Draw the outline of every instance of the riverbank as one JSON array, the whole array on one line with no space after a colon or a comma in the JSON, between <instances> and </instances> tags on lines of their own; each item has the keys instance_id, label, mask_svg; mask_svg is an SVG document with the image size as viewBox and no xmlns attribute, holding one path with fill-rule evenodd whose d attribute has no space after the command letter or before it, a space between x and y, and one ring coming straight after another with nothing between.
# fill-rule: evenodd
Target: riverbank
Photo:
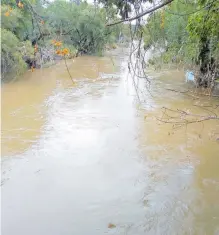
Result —
<instances>
[{"instance_id":1,"label":"riverbank","mask_svg":"<svg viewBox=\"0 0 219 235\"><path fill-rule=\"evenodd\" d=\"M62 55L57 55L57 52L54 47L50 47L42 49L42 47L39 52L37 52L33 58L27 58L26 56L25 60L27 61L27 67L25 71L24 69L22 73L23 74L17 75L10 73L4 76L6 77L1 81L4 83L19 81L23 76L26 72L33 72L44 69L45 68L56 66L58 64L62 61L64 62L65 60L68 61L72 60L72 62L79 57L84 56L93 56L91 55L81 54L76 50L69 51L69 54L63 57ZM123 47L127 44L128 47L128 42L121 42L119 43L107 44L105 50L97 55L92 55L95 56L104 56L104 54L108 55L112 53L111 52L119 47Z\"/></svg>"},{"instance_id":2,"label":"riverbank","mask_svg":"<svg viewBox=\"0 0 219 235\"><path fill-rule=\"evenodd\" d=\"M198 85L199 74L197 66L193 66L186 64L185 65L182 61L176 62L171 62L165 63L160 56L155 58L149 58L147 62L146 63L146 69L145 69L147 72L147 69L156 71L169 70L174 70L183 71L184 73L185 83L188 83L188 87L190 87L192 93L195 89L195 92L200 94L201 95L206 95L211 96L211 95L215 96L215 97L219 95L219 82L218 78L212 79L214 80L210 87L202 85ZM187 76L188 72L193 74L193 78L189 80Z\"/></svg>"}]
</instances>

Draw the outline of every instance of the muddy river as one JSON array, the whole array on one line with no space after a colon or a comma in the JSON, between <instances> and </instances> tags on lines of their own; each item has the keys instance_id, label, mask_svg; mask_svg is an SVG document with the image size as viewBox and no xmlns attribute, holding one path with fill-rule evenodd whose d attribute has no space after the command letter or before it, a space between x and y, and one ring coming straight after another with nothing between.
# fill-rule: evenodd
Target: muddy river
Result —
<instances>
[{"instance_id":1,"label":"muddy river","mask_svg":"<svg viewBox=\"0 0 219 235\"><path fill-rule=\"evenodd\" d=\"M219 112L218 99L206 96L198 99L194 96L169 90L187 90L189 85L185 83L184 74L181 70L165 69L158 71L149 70L147 73L151 80L151 95L144 86L144 79L139 79L139 93L137 97L132 78L128 74L128 51L120 48L114 55L102 57L85 56L67 62L76 84L72 84L63 62L49 68L28 72L18 81L2 85L2 231L2 235L101 235L105 234L126 235L219 235L219 120L206 121L175 128L174 124L167 124L159 121L163 114L162 107L184 110L194 113L209 115ZM199 108L199 104L210 108Z\"/></svg>"}]
</instances>

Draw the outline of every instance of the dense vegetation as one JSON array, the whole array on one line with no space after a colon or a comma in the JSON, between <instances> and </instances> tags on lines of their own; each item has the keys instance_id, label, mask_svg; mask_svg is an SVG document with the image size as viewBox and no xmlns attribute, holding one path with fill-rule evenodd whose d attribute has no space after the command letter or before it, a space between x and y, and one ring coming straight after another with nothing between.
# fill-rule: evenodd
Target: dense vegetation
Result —
<instances>
[{"instance_id":1,"label":"dense vegetation","mask_svg":"<svg viewBox=\"0 0 219 235\"><path fill-rule=\"evenodd\" d=\"M106 45L114 42L119 34L121 26L111 27L105 27L107 16L105 8L100 8L96 6L87 4L86 2L81 2L77 4L72 1L68 1L58 0L54 1L34 0L2 0L1 12L2 16L1 35L2 44L1 51L2 55L1 60L2 78L7 80L7 75L12 78L21 73L28 67L38 67L47 62L58 58L64 55L70 57L80 54L101 53ZM111 16L116 18L115 13Z\"/></svg>"},{"instance_id":2,"label":"dense vegetation","mask_svg":"<svg viewBox=\"0 0 219 235\"><path fill-rule=\"evenodd\" d=\"M197 84L201 86L212 86L218 75L219 70L219 1L213 0L201 0L197 1L185 0L176 0L164 8L150 15L147 23L144 29L144 33L145 49L153 46L156 48L162 48L164 51L160 57L162 61L166 63L173 62L178 62L180 61L198 71L197 78Z\"/></svg>"},{"instance_id":3,"label":"dense vegetation","mask_svg":"<svg viewBox=\"0 0 219 235\"><path fill-rule=\"evenodd\" d=\"M129 21L132 10L137 16L140 12L136 25L138 30L137 39L143 36L145 50L152 47L162 49L158 56L163 63L180 62L197 71L197 84L201 86L213 86L214 82L218 76L219 68L219 1L215 0L169 0L158 2L150 0L129 0L125 1L121 0L104 0L94 1L93 5L86 4L86 1L77 1L57 0L53 1L39 0L2 0L2 5L1 9L2 17L1 35L2 39L2 57L1 62L2 74L3 80L9 72L12 78L11 73L16 75L23 72L28 65L31 67L38 67L47 62L59 58L63 56L68 57L76 56L79 54L101 54L107 44L112 44L119 38L120 31L126 27L121 21ZM144 14L141 14L144 10L145 3L152 3L153 9L145 22L140 20ZM122 16L119 23L112 27L107 25L118 21L118 15ZM156 64L159 60L156 57Z\"/></svg>"}]
</instances>

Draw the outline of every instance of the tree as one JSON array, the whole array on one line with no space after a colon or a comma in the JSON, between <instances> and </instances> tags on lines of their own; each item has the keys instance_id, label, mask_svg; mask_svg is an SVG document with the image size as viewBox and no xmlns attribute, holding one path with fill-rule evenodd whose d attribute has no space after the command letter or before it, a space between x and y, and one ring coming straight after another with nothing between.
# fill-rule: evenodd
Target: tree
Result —
<instances>
[{"instance_id":1,"label":"tree","mask_svg":"<svg viewBox=\"0 0 219 235\"><path fill-rule=\"evenodd\" d=\"M198 0L198 9L201 9L189 18L187 27L189 34L191 40L198 44L198 54L197 58L196 63L200 65L200 70L201 74L198 81L199 85L210 86L214 84L214 80L219 72L219 26L218 28L219 20L219 12L218 14L219 6L219 1L202 0Z\"/></svg>"},{"instance_id":2,"label":"tree","mask_svg":"<svg viewBox=\"0 0 219 235\"><path fill-rule=\"evenodd\" d=\"M28 56L32 55L33 57L33 49L30 42L28 41L27 41L23 43L19 42L19 39L10 31L5 29L1 29L1 44L2 42L1 51L1 68L2 78L5 79L6 75L10 72L12 76L10 77L15 77L23 72L26 68L26 64L24 60L23 61L23 56Z\"/></svg>"},{"instance_id":3,"label":"tree","mask_svg":"<svg viewBox=\"0 0 219 235\"><path fill-rule=\"evenodd\" d=\"M60 0L53 1L39 0L2 0L2 5L1 9L2 15L2 38L10 40L3 40L2 45L2 52L3 80L5 79L5 75L11 72L19 74L24 70L25 62L31 67L41 63L37 62L37 60L43 61L39 58L49 58L61 55L61 52L68 51L70 55L75 55L76 51L81 54L101 53L105 47L106 44L115 42L115 41L119 34L119 29L123 26L118 26L109 28L105 26L107 19L106 9L90 5L85 2L81 2L77 5L73 0L72 2ZM51 42L55 40L62 44L62 47L56 48ZM109 9L115 20L117 18L113 9ZM8 45L11 45L11 40L15 40L12 47L8 49ZM19 48L23 48L24 44L26 53L24 54ZM42 60L46 62L48 59ZM17 67L16 63L20 64Z\"/></svg>"},{"instance_id":4,"label":"tree","mask_svg":"<svg viewBox=\"0 0 219 235\"><path fill-rule=\"evenodd\" d=\"M74 45L80 53L92 53L101 52L108 41L113 30L105 27L106 13L104 9L96 9L92 6L85 3L81 3L80 6L70 2L56 1L50 4L46 11L46 16L50 16L48 22L50 29L50 33L61 40L67 44Z\"/></svg>"},{"instance_id":5,"label":"tree","mask_svg":"<svg viewBox=\"0 0 219 235\"><path fill-rule=\"evenodd\" d=\"M175 0L172 4L165 8L154 13L150 16L144 29L144 36L145 48L152 46L157 46L166 50L162 55L164 62L171 62L171 60L177 61L181 60L186 64L198 66L197 85L210 87L214 85L214 81L218 74L219 58L218 60L219 54L218 44L219 38L219 31L217 26L219 22L219 16L218 12L219 6L219 1L205 0L196 2L190 1L183 2L178 0Z\"/></svg>"}]
</instances>

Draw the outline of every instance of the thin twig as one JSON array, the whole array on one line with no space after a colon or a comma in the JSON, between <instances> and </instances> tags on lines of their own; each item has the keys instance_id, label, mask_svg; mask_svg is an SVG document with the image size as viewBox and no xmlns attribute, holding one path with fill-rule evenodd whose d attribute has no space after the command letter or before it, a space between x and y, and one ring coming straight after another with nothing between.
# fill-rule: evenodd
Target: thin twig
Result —
<instances>
[{"instance_id":1,"label":"thin twig","mask_svg":"<svg viewBox=\"0 0 219 235\"><path fill-rule=\"evenodd\" d=\"M75 83L72 77L68 67L67 65L66 58L64 56L65 65L69 75L71 79L73 84L75 84Z\"/></svg>"},{"instance_id":2,"label":"thin twig","mask_svg":"<svg viewBox=\"0 0 219 235\"><path fill-rule=\"evenodd\" d=\"M219 95L209 94L202 93L194 92L190 90L185 91L181 91L173 89L168 88L165 90L167 90L179 93L184 93L182 94L187 93L188 93L196 95L204 96L219 97Z\"/></svg>"},{"instance_id":3,"label":"thin twig","mask_svg":"<svg viewBox=\"0 0 219 235\"><path fill-rule=\"evenodd\" d=\"M176 110L165 107L163 107L164 110L161 118L157 117L156 119L161 122L165 123L174 124L178 126L181 126L194 123L198 123L203 122L209 120L219 120L219 115L218 117L216 113L212 113L214 114L214 116L210 115L202 115L190 113L179 109ZM178 114L178 116L172 116L167 113L167 111ZM189 117L192 117L192 119L189 119ZM209 111L211 110L206 110Z\"/></svg>"}]
</instances>

